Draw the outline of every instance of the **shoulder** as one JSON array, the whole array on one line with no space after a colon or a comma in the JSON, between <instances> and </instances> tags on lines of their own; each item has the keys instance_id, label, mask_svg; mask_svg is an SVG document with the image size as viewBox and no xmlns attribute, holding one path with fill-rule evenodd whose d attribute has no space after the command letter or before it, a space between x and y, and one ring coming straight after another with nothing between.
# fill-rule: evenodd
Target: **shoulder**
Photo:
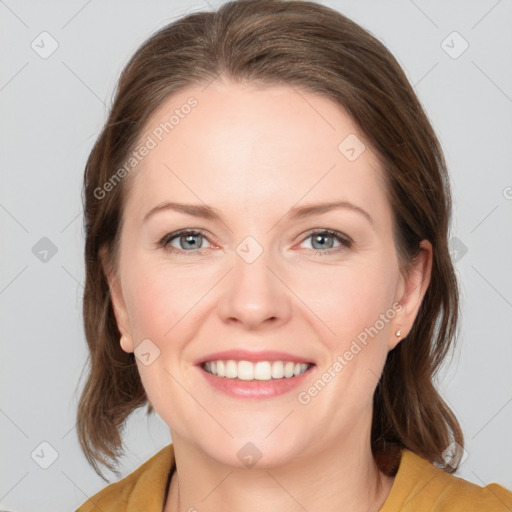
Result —
<instances>
[{"instance_id":1,"label":"shoulder","mask_svg":"<svg viewBox=\"0 0 512 512\"><path fill-rule=\"evenodd\" d=\"M403 450L400 465L391 491L380 512L389 512L397 510L404 512L420 511L445 512L509 512L512 508L512 492L499 484L493 483L482 487L449 473L435 466L428 461L408 450Z\"/></svg>"},{"instance_id":2,"label":"shoulder","mask_svg":"<svg viewBox=\"0 0 512 512\"><path fill-rule=\"evenodd\" d=\"M169 473L174 468L174 452L172 443L162 449L145 462L134 471L119 481L109 485L90 498L78 508L75 512L111 512L120 512L143 506L145 511L161 511L165 499L167 482Z\"/></svg>"}]
</instances>

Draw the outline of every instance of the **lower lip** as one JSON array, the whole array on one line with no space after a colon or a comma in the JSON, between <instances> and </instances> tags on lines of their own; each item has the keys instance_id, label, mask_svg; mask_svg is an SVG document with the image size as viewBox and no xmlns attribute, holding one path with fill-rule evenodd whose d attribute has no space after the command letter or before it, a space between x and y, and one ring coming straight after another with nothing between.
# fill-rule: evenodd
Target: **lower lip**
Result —
<instances>
[{"instance_id":1,"label":"lower lip","mask_svg":"<svg viewBox=\"0 0 512 512\"><path fill-rule=\"evenodd\" d=\"M223 377L219 377L208 372L199 365L197 367L208 383L217 389L232 397L251 399L260 399L271 398L282 395L304 385L314 369L316 365L312 364L303 374L289 378L272 379L264 381L257 380L247 381L236 379Z\"/></svg>"}]
</instances>

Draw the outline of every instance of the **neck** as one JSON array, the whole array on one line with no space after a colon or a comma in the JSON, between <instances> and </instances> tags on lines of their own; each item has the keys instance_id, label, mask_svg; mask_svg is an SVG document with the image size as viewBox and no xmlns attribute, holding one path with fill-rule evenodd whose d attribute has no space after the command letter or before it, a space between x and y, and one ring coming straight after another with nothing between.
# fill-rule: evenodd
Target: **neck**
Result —
<instances>
[{"instance_id":1,"label":"neck","mask_svg":"<svg viewBox=\"0 0 512 512\"><path fill-rule=\"evenodd\" d=\"M187 512L207 509L211 511L240 510L251 512L265 510L279 510L283 512L314 511L331 512L378 512L390 491L394 478L382 474L378 469L372 455L368 435L363 441L344 438L335 446L328 446L322 451L306 456L296 457L287 464L268 468L235 468L219 463L178 435L172 434L177 469L171 480L164 512Z\"/></svg>"}]
</instances>

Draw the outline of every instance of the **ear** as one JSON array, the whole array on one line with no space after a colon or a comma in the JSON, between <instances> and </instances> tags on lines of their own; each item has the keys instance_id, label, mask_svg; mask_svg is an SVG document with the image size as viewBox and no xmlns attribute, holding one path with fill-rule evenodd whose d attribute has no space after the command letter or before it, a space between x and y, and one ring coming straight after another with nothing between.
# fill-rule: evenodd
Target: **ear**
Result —
<instances>
[{"instance_id":1,"label":"ear","mask_svg":"<svg viewBox=\"0 0 512 512\"><path fill-rule=\"evenodd\" d=\"M387 345L391 351L399 342L401 338L405 338L412 328L427 289L430 283L433 255L433 251L431 243L427 240L423 240L420 244L420 251L406 275L402 276L395 300L400 303L402 307L395 317L391 338ZM395 334L399 329L401 333L399 338Z\"/></svg>"},{"instance_id":2,"label":"ear","mask_svg":"<svg viewBox=\"0 0 512 512\"><path fill-rule=\"evenodd\" d=\"M126 352L130 353L134 351L134 346L132 337L129 329L130 325L129 317L122 292L121 285L119 277L110 266L107 254L106 247L102 247L99 252L100 261L110 289L110 296L115 315L117 326L122 335L120 341L121 348Z\"/></svg>"}]
</instances>

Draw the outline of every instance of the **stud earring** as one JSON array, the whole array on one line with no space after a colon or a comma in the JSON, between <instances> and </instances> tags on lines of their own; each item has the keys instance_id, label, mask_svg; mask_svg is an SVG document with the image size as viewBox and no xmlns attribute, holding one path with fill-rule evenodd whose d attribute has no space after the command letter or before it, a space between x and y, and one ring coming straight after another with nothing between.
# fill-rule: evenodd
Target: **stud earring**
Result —
<instances>
[{"instance_id":1,"label":"stud earring","mask_svg":"<svg viewBox=\"0 0 512 512\"><path fill-rule=\"evenodd\" d=\"M399 331L395 331L397 332L395 333L397 337L400 337L401 335L401 330L397 330Z\"/></svg>"}]
</instances>

